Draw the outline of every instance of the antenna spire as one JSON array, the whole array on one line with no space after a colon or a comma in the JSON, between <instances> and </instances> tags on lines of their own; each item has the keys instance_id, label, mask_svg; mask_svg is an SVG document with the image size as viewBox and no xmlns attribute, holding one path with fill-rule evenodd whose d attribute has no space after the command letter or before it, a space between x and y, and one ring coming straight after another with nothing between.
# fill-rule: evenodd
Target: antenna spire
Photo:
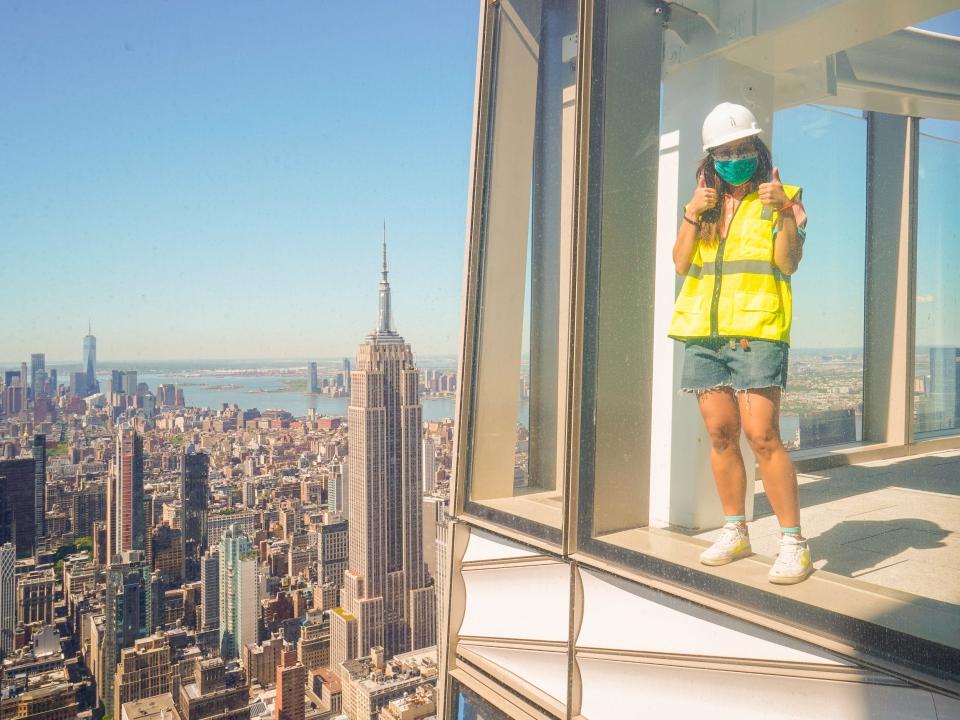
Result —
<instances>
[{"instance_id":1,"label":"antenna spire","mask_svg":"<svg viewBox=\"0 0 960 720\"><path fill-rule=\"evenodd\" d=\"M379 294L377 333L393 333L391 310L391 298L388 277L386 238L386 227L384 218L383 225L382 256L382 267Z\"/></svg>"}]
</instances>

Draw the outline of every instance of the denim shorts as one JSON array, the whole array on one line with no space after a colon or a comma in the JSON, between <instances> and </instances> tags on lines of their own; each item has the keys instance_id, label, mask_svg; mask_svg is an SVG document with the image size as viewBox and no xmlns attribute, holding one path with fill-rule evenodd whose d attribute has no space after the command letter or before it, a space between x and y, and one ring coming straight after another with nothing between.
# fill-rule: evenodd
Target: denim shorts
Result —
<instances>
[{"instance_id":1,"label":"denim shorts","mask_svg":"<svg viewBox=\"0 0 960 720\"><path fill-rule=\"evenodd\" d=\"M685 344L684 361L681 379L681 389L685 392L699 392L720 387L729 387L736 391L773 387L786 388L789 347L784 343L762 340L742 340L735 337L689 339Z\"/></svg>"}]
</instances>

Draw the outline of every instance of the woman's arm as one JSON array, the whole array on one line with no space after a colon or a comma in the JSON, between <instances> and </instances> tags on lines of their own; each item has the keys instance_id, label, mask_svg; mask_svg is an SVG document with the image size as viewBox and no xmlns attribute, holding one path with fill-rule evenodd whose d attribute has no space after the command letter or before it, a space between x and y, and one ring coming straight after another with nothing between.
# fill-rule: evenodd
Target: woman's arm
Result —
<instances>
[{"instance_id":1,"label":"woman's arm","mask_svg":"<svg viewBox=\"0 0 960 720\"><path fill-rule=\"evenodd\" d=\"M684 218L681 222L673 250L672 256L676 271L680 275L685 275L689 268L695 251L700 214L715 206L717 201L717 190L706 187L702 175L698 180L698 184L693 196L684 211Z\"/></svg>"},{"instance_id":2,"label":"woman's arm","mask_svg":"<svg viewBox=\"0 0 960 720\"><path fill-rule=\"evenodd\" d=\"M696 237L698 226L685 220L682 220L679 228L672 255L677 274L682 275L686 275L692 261L696 245Z\"/></svg>"},{"instance_id":3,"label":"woman's arm","mask_svg":"<svg viewBox=\"0 0 960 720\"><path fill-rule=\"evenodd\" d=\"M796 272L802 256L803 241L793 209L793 207L779 214L778 227L774 242L774 262L778 269L786 275L791 275Z\"/></svg>"},{"instance_id":4,"label":"woman's arm","mask_svg":"<svg viewBox=\"0 0 960 720\"><path fill-rule=\"evenodd\" d=\"M802 256L803 233L798 226L798 218L801 228L806 222L806 215L799 201L799 195L793 202L787 197L780 180L778 168L774 167L772 171L771 182L761 184L758 189L759 198L763 204L779 211L779 217L774 237L773 258L775 266L785 275L792 275L797 269Z\"/></svg>"}]
</instances>

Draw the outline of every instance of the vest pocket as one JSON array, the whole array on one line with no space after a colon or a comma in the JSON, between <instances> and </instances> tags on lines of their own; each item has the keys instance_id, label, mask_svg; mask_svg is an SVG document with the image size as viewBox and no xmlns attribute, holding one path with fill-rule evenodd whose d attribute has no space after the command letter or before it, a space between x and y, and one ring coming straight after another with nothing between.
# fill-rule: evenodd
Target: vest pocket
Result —
<instances>
[{"instance_id":1,"label":"vest pocket","mask_svg":"<svg viewBox=\"0 0 960 720\"><path fill-rule=\"evenodd\" d=\"M675 311L679 313L695 314L700 312L703 304L703 299L701 296L681 295L675 300Z\"/></svg>"},{"instance_id":2,"label":"vest pocket","mask_svg":"<svg viewBox=\"0 0 960 720\"><path fill-rule=\"evenodd\" d=\"M737 310L776 313L781 310L781 301L779 295L763 292L737 292L735 296L734 303Z\"/></svg>"}]
</instances>

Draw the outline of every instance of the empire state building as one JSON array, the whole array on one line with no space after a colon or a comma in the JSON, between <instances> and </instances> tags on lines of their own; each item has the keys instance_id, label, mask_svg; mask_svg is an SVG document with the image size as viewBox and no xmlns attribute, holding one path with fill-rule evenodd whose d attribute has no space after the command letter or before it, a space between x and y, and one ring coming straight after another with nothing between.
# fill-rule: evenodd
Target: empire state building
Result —
<instances>
[{"instance_id":1,"label":"empire state building","mask_svg":"<svg viewBox=\"0 0 960 720\"><path fill-rule=\"evenodd\" d=\"M358 349L355 369L351 373L351 400L348 410L349 436L348 477L348 564L340 597L341 606L331 613L331 661L337 672L341 661L367 655L372 647L383 646L386 657L435 644L435 618L434 589L426 585L426 571L422 555L422 468L421 464L422 408L419 399L418 372L414 365L411 348L393 328L385 242L384 242L377 325Z\"/></svg>"}]
</instances>

